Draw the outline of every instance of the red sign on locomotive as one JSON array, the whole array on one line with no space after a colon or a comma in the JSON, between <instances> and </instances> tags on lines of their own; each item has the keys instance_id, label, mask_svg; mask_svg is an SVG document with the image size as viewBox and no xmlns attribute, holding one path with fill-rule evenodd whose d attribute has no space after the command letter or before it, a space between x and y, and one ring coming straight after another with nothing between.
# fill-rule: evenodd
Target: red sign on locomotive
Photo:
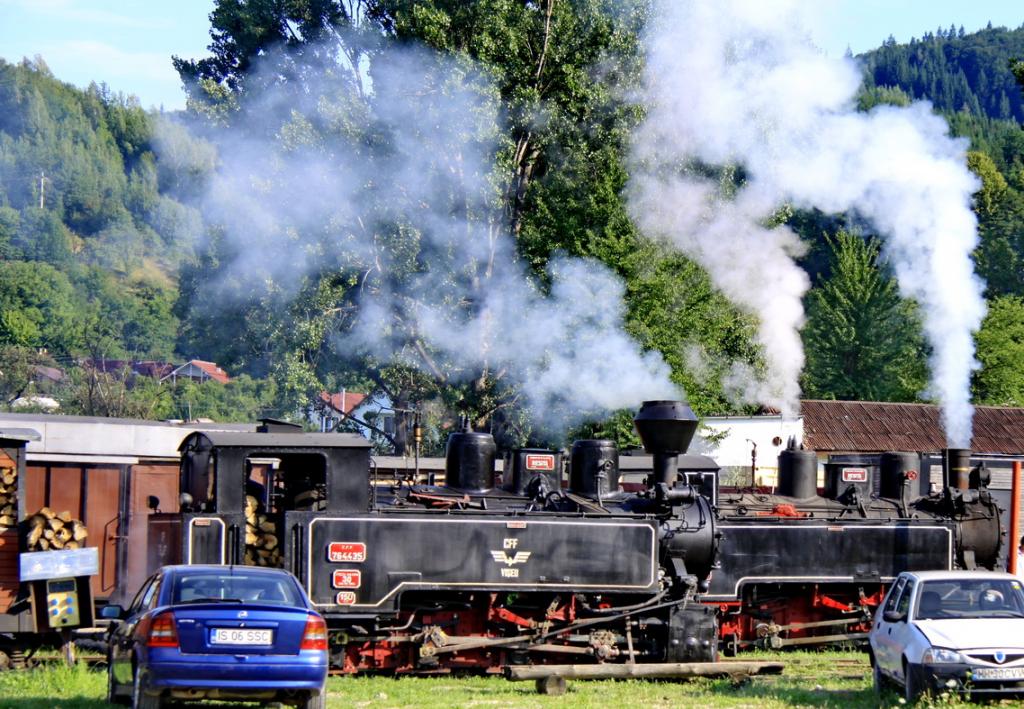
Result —
<instances>
[{"instance_id":1,"label":"red sign on locomotive","mask_svg":"<svg viewBox=\"0 0 1024 709\"><path fill-rule=\"evenodd\" d=\"M365 543L359 542L330 542L328 548L328 562L362 562L366 561L367 555Z\"/></svg>"},{"instance_id":2,"label":"red sign on locomotive","mask_svg":"<svg viewBox=\"0 0 1024 709\"><path fill-rule=\"evenodd\" d=\"M333 589L358 589L361 585L361 571L357 569L339 569L333 571L332 580Z\"/></svg>"},{"instance_id":3,"label":"red sign on locomotive","mask_svg":"<svg viewBox=\"0 0 1024 709\"><path fill-rule=\"evenodd\" d=\"M533 471L555 471L555 456L550 454L526 454L526 469Z\"/></svg>"}]
</instances>

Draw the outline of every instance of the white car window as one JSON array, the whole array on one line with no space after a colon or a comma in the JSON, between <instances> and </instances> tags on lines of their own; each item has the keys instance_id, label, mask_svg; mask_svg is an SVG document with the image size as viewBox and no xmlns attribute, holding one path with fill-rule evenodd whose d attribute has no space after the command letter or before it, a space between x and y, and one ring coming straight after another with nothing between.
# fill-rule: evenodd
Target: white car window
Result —
<instances>
[{"instance_id":1,"label":"white car window","mask_svg":"<svg viewBox=\"0 0 1024 709\"><path fill-rule=\"evenodd\" d=\"M973 578L969 579L949 579L924 582L915 612L915 618L921 620L959 618L993 618L1024 617L1024 588L1019 580L1000 578L995 579Z\"/></svg>"},{"instance_id":2,"label":"white car window","mask_svg":"<svg viewBox=\"0 0 1024 709\"><path fill-rule=\"evenodd\" d=\"M904 587L896 604L895 610L905 618L909 616L910 605L913 595L915 587L915 582L912 580L908 580Z\"/></svg>"},{"instance_id":3,"label":"white car window","mask_svg":"<svg viewBox=\"0 0 1024 709\"><path fill-rule=\"evenodd\" d=\"M886 602L884 609L885 612L896 610L896 605L901 595L903 589L906 583L906 577L901 577L891 590Z\"/></svg>"}]
</instances>

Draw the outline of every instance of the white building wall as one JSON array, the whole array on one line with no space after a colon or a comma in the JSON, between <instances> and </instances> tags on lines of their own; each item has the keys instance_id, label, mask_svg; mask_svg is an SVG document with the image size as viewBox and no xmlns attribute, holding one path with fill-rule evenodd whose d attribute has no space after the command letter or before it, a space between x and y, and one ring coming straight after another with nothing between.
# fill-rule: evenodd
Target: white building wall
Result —
<instances>
[{"instance_id":1,"label":"white building wall","mask_svg":"<svg viewBox=\"0 0 1024 709\"><path fill-rule=\"evenodd\" d=\"M749 484L749 472L751 468L751 453L756 443L757 485L774 485L777 469L777 458L791 437L795 437L798 444L803 440L803 419L768 415L745 417L708 417L703 420L690 452L708 455L715 459L725 472L740 475L743 482Z\"/></svg>"}]
</instances>

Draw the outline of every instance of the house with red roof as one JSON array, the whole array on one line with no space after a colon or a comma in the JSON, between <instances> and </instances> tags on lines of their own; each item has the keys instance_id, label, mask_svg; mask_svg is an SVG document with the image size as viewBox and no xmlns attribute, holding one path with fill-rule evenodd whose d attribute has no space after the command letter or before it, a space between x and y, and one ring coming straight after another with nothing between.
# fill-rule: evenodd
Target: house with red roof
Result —
<instances>
[{"instance_id":1,"label":"house with red roof","mask_svg":"<svg viewBox=\"0 0 1024 709\"><path fill-rule=\"evenodd\" d=\"M169 381L173 384L180 379L190 379L197 382L202 382L212 380L224 384L228 383L231 379L229 375L215 363L201 360L193 359L180 366L175 368L160 378L161 382Z\"/></svg>"},{"instance_id":2,"label":"house with red roof","mask_svg":"<svg viewBox=\"0 0 1024 709\"><path fill-rule=\"evenodd\" d=\"M324 391L320 392L310 409L310 421L320 430L325 432L335 430L345 419L351 419L358 423L362 421L372 421L372 425L379 427L389 435L394 433L394 413L391 409L391 404L387 397L375 396L343 389L335 393ZM358 431L369 438L369 432L365 427L360 426Z\"/></svg>"}]
</instances>

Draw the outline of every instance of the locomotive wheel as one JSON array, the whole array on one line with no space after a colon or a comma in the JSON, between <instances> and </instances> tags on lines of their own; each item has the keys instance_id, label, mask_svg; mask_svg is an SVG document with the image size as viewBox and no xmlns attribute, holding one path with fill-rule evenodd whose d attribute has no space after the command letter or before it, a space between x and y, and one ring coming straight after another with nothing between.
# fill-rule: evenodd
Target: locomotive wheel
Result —
<instances>
[{"instance_id":1,"label":"locomotive wheel","mask_svg":"<svg viewBox=\"0 0 1024 709\"><path fill-rule=\"evenodd\" d=\"M555 696L560 696L565 694L567 690L567 683L564 678L556 675L551 675L536 680L536 690L539 694L543 694Z\"/></svg>"}]
</instances>

